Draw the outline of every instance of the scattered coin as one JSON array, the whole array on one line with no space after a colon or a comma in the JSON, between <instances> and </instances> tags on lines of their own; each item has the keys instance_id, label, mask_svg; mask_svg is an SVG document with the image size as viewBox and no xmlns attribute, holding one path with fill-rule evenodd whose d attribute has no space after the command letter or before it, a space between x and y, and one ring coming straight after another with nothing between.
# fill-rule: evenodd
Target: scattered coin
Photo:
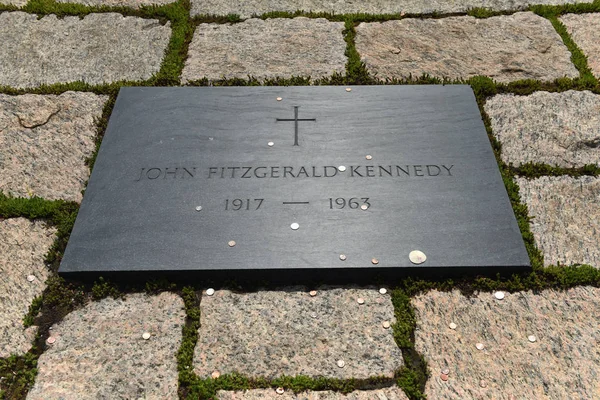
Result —
<instances>
[{"instance_id":1,"label":"scattered coin","mask_svg":"<svg viewBox=\"0 0 600 400\"><path fill-rule=\"evenodd\" d=\"M422 251L416 250L414 250L409 253L409 260L414 264L421 264L425 262L427 257L426 256Z\"/></svg>"},{"instance_id":2,"label":"scattered coin","mask_svg":"<svg viewBox=\"0 0 600 400\"><path fill-rule=\"evenodd\" d=\"M299 228L299 224L297 223L292 223L290 226L292 230L298 230Z\"/></svg>"},{"instance_id":3,"label":"scattered coin","mask_svg":"<svg viewBox=\"0 0 600 400\"><path fill-rule=\"evenodd\" d=\"M29 282L33 282L36 279L34 275L29 275L28 274L27 279Z\"/></svg>"},{"instance_id":4,"label":"scattered coin","mask_svg":"<svg viewBox=\"0 0 600 400\"><path fill-rule=\"evenodd\" d=\"M447 374L443 374L443 372L440 376L441 380L445 382L448 381L448 376Z\"/></svg>"},{"instance_id":5,"label":"scattered coin","mask_svg":"<svg viewBox=\"0 0 600 400\"><path fill-rule=\"evenodd\" d=\"M497 300L501 300L504 299L505 295L504 292L500 291L498 291L494 293L494 295Z\"/></svg>"},{"instance_id":6,"label":"scattered coin","mask_svg":"<svg viewBox=\"0 0 600 400\"><path fill-rule=\"evenodd\" d=\"M344 166L339 166L338 169L340 172L344 172L346 169L346 167Z\"/></svg>"},{"instance_id":7,"label":"scattered coin","mask_svg":"<svg viewBox=\"0 0 600 400\"><path fill-rule=\"evenodd\" d=\"M149 340L151 336L152 335L148 332L144 332L142 336L143 339L145 340Z\"/></svg>"},{"instance_id":8,"label":"scattered coin","mask_svg":"<svg viewBox=\"0 0 600 400\"><path fill-rule=\"evenodd\" d=\"M309 293L311 297L315 297L317 295L317 291L315 290L310 291Z\"/></svg>"},{"instance_id":9,"label":"scattered coin","mask_svg":"<svg viewBox=\"0 0 600 400\"><path fill-rule=\"evenodd\" d=\"M368 207L366 204L364 204L360 206L361 210L365 211L366 209L367 211Z\"/></svg>"},{"instance_id":10,"label":"scattered coin","mask_svg":"<svg viewBox=\"0 0 600 400\"><path fill-rule=\"evenodd\" d=\"M367 155L364 157L368 160L372 160L373 156L372 158L372 155Z\"/></svg>"},{"instance_id":11,"label":"scattered coin","mask_svg":"<svg viewBox=\"0 0 600 400\"><path fill-rule=\"evenodd\" d=\"M52 344L55 343L56 339L55 337L48 337L46 341L48 344Z\"/></svg>"},{"instance_id":12,"label":"scattered coin","mask_svg":"<svg viewBox=\"0 0 600 400\"><path fill-rule=\"evenodd\" d=\"M449 375L450 372L448 368L445 368L440 372L445 375Z\"/></svg>"},{"instance_id":13,"label":"scattered coin","mask_svg":"<svg viewBox=\"0 0 600 400\"><path fill-rule=\"evenodd\" d=\"M214 295L215 291L213 288L210 288L206 290L206 294L209 296L210 296Z\"/></svg>"},{"instance_id":14,"label":"scattered coin","mask_svg":"<svg viewBox=\"0 0 600 400\"><path fill-rule=\"evenodd\" d=\"M236 244L236 242L232 240L233 241L229 241L228 244L230 247L234 247Z\"/></svg>"},{"instance_id":15,"label":"scattered coin","mask_svg":"<svg viewBox=\"0 0 600 400\"><path fill-rule=\"evenodd\" d=\"M450 329L451 329L455 330L457 327L457 325L456 324L452 322L452 323L449 324Z\"/></svg>"},{"instance_id":16,"label":"scattered coin","mask_svg":"<svg viewBox=\"0 0 600 400\"><path fill-rule=\"evenodd\" d=\"M273 147L274 146L274 142L271 141L267 143L269 147Z\"/></svg>"},{"instance_id":17,"label":"scattered coin","mask_svg":"<svg viewBox=\"0 0 600 400\"><path fill-rule=\"evenodd\" d=\"M202 207L201 206L197 206L195 209L197 210L195 211L201 211L202 209Z\"/></svg>"},{"instance_id":18,"label":"scattered coin","mask_svg":"<svg viewBox=\"0 0 600 400\"><path fill-rule=\"evenodd\" d=\"M220 376L220 372L218 371L214 371L211 375L212 378L215 379L219 378Z\"/></svg>"},{"instance_id":19,"label":"scattered coin","mask_svg":"<svg viewBox=\"0 0 600 400\"><path fill-rule=\"evenodd\" d=\"M379 263L378 259L374 258L371 260L372 264L377 265Z\"/></svg>"},{"instance_id":20,"label":"scattered coin","mask_svg":"<svg viewBox=\"0 0 600 400\"><path fill-rule=\"evenodd\" d=\"M485 380L480 380L479 384L480 386L480 387L484 388L488 385L487 384Z\"/></svg>"},{"instance_id":21,"label":"scattered coin","mask_svg":"<svg viewBox=\"0 0 600 400\"><path fill-rule=\"evenodd\" d=\"M343 368L345 366L345 362L342 360L338 360L337 363L338 367Z\"/></svg>"},{"instance_id":22,"label":"scattered coin","mask_svg":"<svg viewBox=\"0 0 600 400\"><path fill-rule=\"evenodd\" d=\"M343 254L342 254L339 256L340 260L345 261L347 258L347 256Z\"/></svg>"},{"instance_id":23,"label":"scattered coin","mask_svg":"<svg viewBox=\"0 0 600 400\"><path fill-rule=\"evenodd\" d=\"M387 289L385 288L380 288L379 291L380 295L381 293L382 295L387 293Z\"/></svg>"},{"instance_id":24,"label":"scattered coin","mask_svg":"<svg viewBox=\"0 0 600 400\"><path fill-rule=\"evenodd\" d=\"M347 93L348 92L351 92L353 90L350 88L346 88Z\"/></svg>"},{"instance_id":25,"label":"scattered coin","mask_svg":"<svg viewBox=\"0 0 600 400\"><path fill-rule=\"evenodd\" d=\"M477 342L476 347L478 350L483 350L485 347L483 343L478 343Z\"/></svg>"},{"instance_id":26,"label":"scattered coin","mask_svg":"<svg viewBox=\"0 0 600 400\"><path fill-rule=\"evenodd\" d=\"M282 101L283 100L282 97L277 97L277 101Z\"/></svg>"},{"instance_id":27,"label":"scattered coin","mask_svg":"<svg viewBox=\"0 0 600 400\"><path fill-rule=\"evenodd\" d=\"M317 314L315 313L311 313L311 317L313 318L317 318Z\"/></svg>"},{"instance_id":28,"label":"scattered coin","mask_svg":"<svg viewBox=\"0 0 600 400\"><path fill-rule=\"evenodd\" d=\"M537 341L537 339L534 335L530 335L529 337L528 335L528 340L533 343Z\"/></svg>"},{"instance_id":29,"label":"scattered coin","mask_svg":"<svg viewBox=\"0 0 600 400\"><path fill-rule=\"evenodd\" d=\"M357 300L358 304L362 305L363 303L364 305L365 301L363 298L358 298Z\"/></svg>"},{"instance_id":30,"label":"scattered coin","mask_svg":"<svg viewBox=\"0 0 600 400\"><path fill-rule=\"evenodd\" d=\"M277 389L276 387L276 393L280 395L284 393L285 391L286 390L282 387L278 387Z\"/></svg>"},{"instance_id":31,"label":"scattered coin","mask_svg":"<svg viewBox=\"0 0 600 400\"><path fill-rule=\"evenodd\" d=\"M384 321L382 324L382 325L385 329L389 329L391 325L389 321Z\"/></svg>"}]
</instances>

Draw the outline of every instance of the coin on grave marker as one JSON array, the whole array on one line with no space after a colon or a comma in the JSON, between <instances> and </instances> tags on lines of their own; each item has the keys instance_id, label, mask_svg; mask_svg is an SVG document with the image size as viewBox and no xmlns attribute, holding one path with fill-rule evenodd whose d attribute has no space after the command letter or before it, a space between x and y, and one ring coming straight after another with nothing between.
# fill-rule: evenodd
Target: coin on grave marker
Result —
<instances>
[{"instance_id":1,"label":"coin on grave marker","mask_svg":"<svg viewBox=\"0 0 600 400\"><path fill-rule=\"evenodd\" d=\"M488 385L487 384L485 380L480 380L479 384L480 386L480 387L484 388Z\"/></svg>"},{"instance_id":2,"label":"coin on grave marker","mask_svg":"<svg viewBox=\"0 0 600 400\"><path fill-rule=\"evenodd\" d=\"M274 142L271 141L267 143L269 147L273 147L274 146Z\"/></svg>"},{"instance_id":3,"label":"coin on grave marker","mask_svg":"<svg viewBox=\"0 0 600 400\"><path fill-rule=\"evenodd\" d=\"M52 344L55 343L56 339L55 337L48 337L46 341L48 344Z\"/></svg>"},{"instance_id":4,"label":"coin on grave marker","mask_svg":"<svg viewBox=\"0 0 600 400\"><path fill-rule=\"evenodd\" d=\"M357 301L359 305L361 305L365 303L365 300L362 298L358 298Z\"/></svg>"},{"instance_id":5,"label":"coin on grave marker","mask_svg":"<svg viewBox=\"0 0 600 400\"><path fill-rule=\"evenodd\" d=\"M535 343L537 339L536 338L534 335L530 335L529 337L528 335L528 340L533 343L534 341Z\"/></svg>"},{"instance_id":6,"label":"coin on grave marker","mask_svg":"<svg viewBox=\"0 0 600 400\"><path fill-rule=\"evenodd\" d=\"M341 261L345 261L347 258L347 256L343 254L342 253L339 257Z\"/></svg>"},{"instance_id":7,"label":"coin on grave marker","mask_svg":"<svg viewBox=\"0 0 600 400\"><path fill-rule=\"evenodd\" d=\"M374 258L371 260L372 264L377 265L379 262L379 260L375 258Z\"/></svg>"},{"instance_id":8,"label":"coin on grave marker","mask_svg":"<svg viewBox=\"0 0 600 400\"><path fill-rule=\"evenodd\" d=\"M350 88L346 88L347 93L348 92L351 92L353 90Z\"/></svg>"},{"instance_id":9,"label":"coin on grave marker","mask_svg":"<svg viewBox=\"0 0 600 400\"><path fill-rule=\"evenodd\" d=\"M315 290L313 290L309 292L310 296L314 297L315 296L317 295L317 291Z\"/></svg>"},{"instance_id":10,"label":"coin on grave marker","mask_svg":"<svg viewBox=\"0 0 600 400\"><path fill-rule=\"evenodd\" d=\"M373 156L372 158L372 155L367 155L364 157L368 160L372 160Z\"/></svg>"},{"instance_id":11,"label":"coin on grave marker","mask_svg":"<svg viewBox=\"0 0 600 400\"><path fill-rule=\"evenodd\" d=\"M284 393L285 391L286 390L282 387L278 387L277 389L276 387L276 393L280 395Z\"/></svg>"},{"instance_id":12,"label":"coin on grave marker","mask_svg":"<svg viewBox=\"0 0 600 400\"><path fill-rule=\"evenodd\" d=\"M384 321L382 324L382 325L385 329L389 329L391 325L389 321Z\"/></svg>"},{"instance_id":13,"label":"coin on grave marker","mask_svg":"<svg viewBox=\"0 0 600 400\"><path fill-rule=\"evenodd\" d=\"M297 223L292 223L290 226L292 230L298 230L299 228L299 224Z\"/></svg>"},{"instance_id":14,"label":"coin on grave marker","mask_svg":"<svg viewBox=\"0 0 600 400\"><path fill-rule=\"evenodd\" d=\"M340 172L344 172L346 169L346 167L342 165L343 166L339 166L338 169Z\"/></svg>"},{"instance_id":15,"label":"coin on grave marker","mask_svg":"<svg viewBox=\"0 0 600 400\"><path fill-rule=\"evenodd\" d=\"M500 291L498 291L494 293L495 298L499 300L500 300L504 299L505 295L504 292Z\"/></svg>"},{"instance_id":16,"label":"coin on grave marker","mask_svg":"<svg viewBox=\"0 0 600 400\"><path fill-rule=\"evenodd\" d=\"M414 264L421 264L425 262L427 257L426 256L422 251L416 250L414 250L409 253L409 260Z\"/></svg>"},{"instance_id":17,"label":"coin on grave marker","mask_svg":"<svg viewBox=\"0 0 600 400\"><path fill-rule=\"evenodd\" d=\"M444 368L441 372L442 374L449 375L450 372L448 368Z\"/></svg>"},{"instance_id":18,"label":"coin on grave marker","mask_svg":"<svg viewBox=\"0 0 600 400\"><path fill-rule=\"evenodd\" d=\"M210 296L214 295L215 291L213 288L210 288L206 290L206 294L209 296Z\"/></svg>"},{"instance_id":19,"label":"coin on grave marker","mask_svg":"<svg viewBox=\"0 0 600 400\"><path fill-rule=\"evenodd\" d=\"M219 378L220 376L220 372L218 371L214 371L211 375L212 378L215 379Z\"/></svg>"},{"instance_id":20,"label":"coin on grave marker","mask_svg":"<svg viewBox=\"0 0 600 400\"><path fill-rule=\"evenodd\" d=\"M478 350L483 350L485 347L483 343L478 343L477 342L476 347Z\"/></svg>"},{"instance_id":21,"label":"coin on grave marker","mask_svg":"<svg viewBox=\"0 0 600 400\"><path fill-rule=\"evenodd\" d=\"M146 340L150 339L151 335L149 332L144 332L142 336L144 340Z\"/></svg>"},{"instance_id":22,"label":"coin on grave marker","mask_svg":"<svg viewBox=\"0 0 600 400\"><path fill-rule=\"evenodd\" d=\"M383 288L380 288L379 291L380 294L385 294L387 293L387 289Z\"/></svg>"},{"instance_id":23,"label":"coin on grave marker","mask_svg":"<svg viewBox=\"0 0 600 400\"><path fill-rule=\"evenodd\" d=\"M368 205L364 204L360 206L361 210L366 211L368 209Z\"/></svg>"},{"instance_id":24,"label":"coin on grave marker","mask_svg":"<svg viewBox=\"0 0 600 400\"><path fill-rule=\"evenodd\" d=\"M35 280L35 276L33 275L29 275L28 274L27 279L29 282L33 282Z\"/></svg>"},{"instance_id":25,"label":"coin on grave marker","mask_svg":"<svg viewBox=\"0 0 600 400\"><path fill-rule=\"evenodd\" d=\"M228 243L229 247L234 247L236 244L236 242L232 240L233 241L229 241Z\"/></svg>"},{"instance_id":26,"label":"coin on grave marker","mask_svg":"<svg viewBox=\"0 0 600 400\"><path fill-rule=\"evenodd\" d=\"M449 324L450 329L454 329L453 330L457 328L457 325L456 324L452 322L452 323Z\"/></svg>"},{"instance_id":27,"label":"coin on grave marker","mask_svg":"<svg viewBox=\"0 0 600 400\"><path fill-rule=\"evenodd\" d=\"M343 368L345 366L345 362L342 360L338 360L337 363L338 367Z\"/></svg>"},{"instance_id":28,"label":"coin on grave marker","mask_svg":"<svg viewBox=\"0 0 600 400\"><path fill-rule=\"evenodd\" d=\"M282 101L282 97L277 97L277 101Z\"/></svg>"}]
</instances>

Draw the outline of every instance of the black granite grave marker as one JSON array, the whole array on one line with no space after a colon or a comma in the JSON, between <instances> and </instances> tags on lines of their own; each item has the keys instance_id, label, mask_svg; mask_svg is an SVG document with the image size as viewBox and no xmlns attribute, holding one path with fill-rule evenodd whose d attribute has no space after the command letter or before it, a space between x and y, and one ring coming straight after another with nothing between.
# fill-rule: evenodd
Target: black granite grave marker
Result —
<instances>
[{"instance_id":1,"label":"black granite grave marker","mask_svg":"<svg viewBox=\"0 0 600 400\"><path fill-rule=\"evenodd\" d=\"M219 276L219 272L282 277L335 277L401 271L503 271L529 267L529 260L472 91L467 85L436 86L318 87L194 88L122 88L104 138L59 272L65 275L149 271L188 273L195 270L201 276Z\"/></svg>"}]
</instances>

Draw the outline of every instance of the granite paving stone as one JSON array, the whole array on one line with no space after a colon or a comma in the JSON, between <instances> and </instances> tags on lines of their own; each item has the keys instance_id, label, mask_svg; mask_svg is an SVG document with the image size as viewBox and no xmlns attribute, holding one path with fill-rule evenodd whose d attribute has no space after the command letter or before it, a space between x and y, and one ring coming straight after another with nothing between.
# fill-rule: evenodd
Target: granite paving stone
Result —
<instances>
[{"instance_id":1,"label":"granite paving stone","mask_svg":"<svg viewBox=\"0 0 600 400\"><path fill-rule=\"evenodd\" d=\"M403 366L402 355L393 338L392 328L385 329L382 324L386 321L395 322L390 294L381 295L377 289L320 289L314 297L299 287L279 291L263 291L239 294L226 290L217 290L213 296L203 295L201 303L201 325L194 357L195 372L201 377L209 377L215 371L225 374L237 372L250 377L275 378L283 375L292 376L301 375L345 379L355 378L360 379L376 376L393 377L395 371ZM362 297L365 302L361 305L356 301ZM337 366L340 359L344 363L342 367Z\"/></svg>"},{"instance_id":2,"label":"granite paving stone","mask_svg":"<svg viewBox=\"0 0 600 400\"><path fill-rule=\"evenodd\" d=\"M45 282L50 273L44 262L44 258L55 238L55 229L46 226L45 222L37 221L30 221L24 218L0 219L0 358L5 358L13 354L23 354L30 349L37 330L35 326L25 329L22 322L34 298L40 296L46 287Z\"/></svg>"},{"instance_id":3,"label":"granite paving stone","mask_svg":"<svg viewBox=\"0 0 600 400\"><path fill-rule=\"evenodd\" d=\"M28 1L29 0L0 0L0 4L8 5L12 5L18 7L22 7L26 5Z\"/></svg>"},{"instance_id":4,"label":"granite paving stone","mask_svg":"<svg viewBox=\"0 0 600 400\"><path fill-rule=\"evenodd\" d=\"M372 23L362 23L357 27L356 48L370 72L380 79L418 77L424 74L440 78L456 79L484 75L500 82L506 82L527 79L549 81L566 76L573 78L580 76L570 60L570 53L548 20L529 12L520 12L506 16L499 16L483 19L467 16L436 19L409 19Z\"/></svg>"},{"instance_id":5,"label":"granite paving stone","mask_svg":"<svg viewBox=\"0 0 600 400\"><path fill-rule=\"evenodd\" d=\"M49 335L55 340L40 357L38 364L38 374L34 386L27 396L27 400L134 399L178 399L178 376L176 355L181 343L185 314L182 298L172 293L162 293L155 296L132 294L123 299L108 298L88 305L67 315L62 321L52 327ZM147 332L152 335L146 340L142 335Z\"/></svg>"},{"instance_id":6,"label":"granite paving stone","mask_svg":"<svg viewBox=\"0 0 600 400\"><path fill-rule=\"evenodd\" d=\"M250 76L260 79L297 76L319 78L328 76L336 72L344 75L346 60L345 54L346 45L343 34L344 22L330 22L324 18L312 19L300 17L292 19L252 19L236 24L201 24L197 27L189 48L189 55L182 74L182 83L201 79L205 77L211 80L226 78L246 78Z\"/></svg>"},{"instance_id":7,"label":"granite paving stone","mask_svg":"<svg viewBox=\"0 0 600 400\"><path fill-rule=\"evenodd\" d=\"M587 14L566 14L559 19L567 28L568 33L587 57L588 64L593 74L600 79L600 13L591 13Z\"/></svg>"},{"instance_id":8,"label":"granite paving stone","mask_svg":"<svg viewBox=\"0 0 600 400\"><path fill-rule=\"evenodd\" d=\"M248 18L252 16L274 11L281 11L294 12L298 10L339 14L356 13L387 14L400 13L423 14L436 12L445 13L451 13L464 12L472 8L486 8L497 11L508 10L521 10L532 4L542 4L553 5L586 2L586 0L464 0L458 1L436 0L364 0L360 1L340 0L250 0L241 1L231 0L192 0L192 15L206 14L211 15L221 15L236 14L244 18Z\"/></svg>"},{"instance_id":9,"label":"granite paving stone","mask_svg":"<svg viewBox=\"0 0 600 400\"><path fill-rule=\"evenodd\" d=\"M560 93L537 92L528 96L517 96L510 94L499 95L487 100L485 110L491 120L492 131L502 145L501 158L507 163L517 166L527 163L543 163L566 168L575 168L590 164L600 165L600 96L587 91L569 91Z\"/></svg>"},{"instance_id":10,"label":"granite paving stone","mask_svg":"<svg viewBox=\"0 0 600 400\"><path fill-rule=\"evenodd\" d=\"M588 176L577 178L566 176L558 177L543 177L531 180L518 177L517 182L520 188L520 195L522 200L528 207L529 215L532 219L530 226L537 246L542 251L545 265L558 265L587 264L600 268L600 219L598 215L600 208L600 178Z\"/></svg>"},{"instance_id":11,"label":"granite paving stone","mask_svg":"<svg viewBox=\"0 0 600 400\"><path fill-rule=\"evenodd\" d=\"M22 88L36 87L40 85L81 81L91 84L109 83L124 80L146 80L158 72L171 34L170 23L162 26L158 20L124 16L114 13L90 14L81 19L75 16L68 16L60 19L55 15L48 15L38 20L37 15L20 12L7 12L0 14L0 85Z\"/></svg>"},{"instance_id":12,"label":"granite paving stone","mask_svg":"<svg viewBox=\"0 0 600 400\"><path fill-rule=\"evenodd\" d=\"M80 202L82 197L81 192L89 175L89 168L86 164L86 159L92 155L95 149L95 138L97 133L96 120L101 117L104 104L109 97L81 92L66 92L60 95L37 95L29 94L17 96L0 95L0 192L20 197L38 196L47 199L61 199Z\"/></svg>"},{"instance_id":13,"label":"granite paving stone","mask_svg":"<svg viewBox=\"0 0 600 400\"><path fill-rule=\"evenodd\" d=\"M357 391L346 394L330 391L311 391L294 394L292 391L287 391L282 394L278 394L274 389L260 389L234 392L232 391L219 391L216 397L220 400L273 400L277 399L284 400L408 400L408 398L400 388L396 387L373 390Z\"/></svg>"},{"instance_id":14,"label":"granite paving stone","mask_svg":"<svg viewBox=\"0 0 600 400\"><path fill-rule=\"evenodd\" d=\"M57 0L58 3L74 3L83 4L87 6L99 6L122 7L127 7L137 9L143 6L160 6L172 3L178 0Z\"/></svg>"},{"instance_id":15,"label":"granite paving stone","mask_svg":"<svg viewBox=\"0 0 600 400\"><path fill-rule=\"evenodd\" d=\"M434 291L420 295L411 300L417 317L417 328L415 332L416 350L425 357L431 375L426 384L425 393L428 399L565 399L596 399L600 390L598 368L600 362L598 322L600 318L600 288L578 287L564 291L547 290L537 294L531 292L505 293L504 300L497 300L492 293L480 293L467 298L456 291L445 293ZM446 382L441 379L441 371L446 368L450 371ZM482 350L477 350L476 343L484 344ZM450 322L457 325L454 330L449 327Z\"/></svg>"}]
</instances>

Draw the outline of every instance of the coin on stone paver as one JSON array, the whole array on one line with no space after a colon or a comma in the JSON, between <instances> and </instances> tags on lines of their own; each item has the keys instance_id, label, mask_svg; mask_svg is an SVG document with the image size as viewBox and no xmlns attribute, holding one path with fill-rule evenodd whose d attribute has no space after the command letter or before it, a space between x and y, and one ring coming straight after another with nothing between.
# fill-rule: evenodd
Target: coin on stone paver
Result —
<instances>
[{"instance_id":1,"label":"coin on stone paver","mask_svg":"<svg viewBox=\"0 0 600 400\"><path fill-rule=\"evenodd\" d=\"M533 343L534 341L535 343L537 339L536 338L534 335L530 335L529 337L528 335L528 340Z\"/></svg>"},{"instance_id":2,"label":"coin on stone paver","mask_svg":"<svg viewBox=\"0 0 600 400\"><path fill-rule=\"evenodd\" d=\"M206 294L209 296L210 296L214 295L215 291L213 288L209 288L206 290Z\"/></svg>"},{"instance_id":3,"label":"coin on stone paver","mask_svg":"<svg viewBox=\"0 0 600 400\"><path fill-rule=\"evenodd\" d=\"M445 375L449 375L449 371L450 372L448 368L445 368L440 372Z\"/></svg>"},{"instance_id":4,"label":"coin on stone paver","mask_svg":"<svg viewBox=\"0 0 600 400\"><path fill-rule=\"evenodd\" d=\"M483 343L478 343L477 342L476 347L478 350L483 350L485 347Z\"/></svg>"},{"instance_id":5,"label":"coin on stone paver","mask_svg":"<svg viewBox=\"0 0 600 400\"><path fill-rule=\"evenodd\" d=\"M299 224L297 223L292 223L290 226L292 230L298 230L299 228Z\"/></svg>"},{"instance_id":6,"label":"coin on stone paver","mask_svg":"<svg viewBox=\"0 0 600 400\"><path fill-rule=\"evenodd\" d=\"M372 155L367 155L364 157L368 160L372 160L373 156L372 158Z\"/></svg>"},{"instance_id":7,"label":"coin on stone paver","mask_svg":"<svg viewBox=\"0 0 600 400\"><path fill-rule=\"evenodd\" d=\"M495 298L499 300L500 300L504 299L505 295L504 292L500 291L498 291L494 293Z\"/></svg>"},{"instance_id":8,"label":"coin on stone paver","mask_svg":"<svg viewBox=\"0 0 600 400\"><path fill-rule=\"evenodd\" d=\"M382 325L385 329L389 329L391 325L389 321L383 321Z\"/></svg>"},{"instance_id":9,"label":"coin on stone paver","mask_svg":"<svg viewBox=\"0 0 600 400\"><path fill-rule=\"evenodd\" d=\"M385 288L380 288L379 291L380 294L385 294L387 293L387 289Z\"/></svg>"},{"instance_id":10,"label":"coin on stone paver","mask_svg":"<svg viewBox=\"0 0 600 400\"><path fill-rule=\"evenodd\" d=\"M229 241L228 243L229 247L234 247L236 244L236 242L232 240L233 241Z\"/></svg>"},{"instance_id":11,"label":"coin on stone paver","mask_svg":"<svg viewBox=\"0 0 600 400\"><path fill-rule=\"evenodd\" d=\"M286 390L282 387L278 387L277 389L276 387L276 393L280 395L284 393L285 391Z\"/></svg>"},{"instance_id":12,"label":"coin on stone paver","mask_svg":"<svg viewBox=\"0 0 600 400\"><path fill-rule=\"evenodd\" d=\"M150 339L151 335L149 332L144 332L142 336L143 339L146 340Z\"/></svg>"},{"instance_id":13,"label":"coin on stone paver","mask_svg":"<svg viewBox=\"0 0 600 400\"><path fill-rule=\"evenodd\" d=\"M455 330L457 327L457 325L456 324L452 322L452 323L449 324L450 329L451 329Z\"/></svg>"},{"instance_id":14,"label":"coin on stone paver","mask_svg":"<svg viewBox=\"0 0 600 400\"><path fill-rule=\"evenodd\" d=\"M357 301L359 305L361 305L365 303L365 300L362 298L358 298Z\"/></svg>"},{"instance_id":15,"label":"coin on stone paver","mask_svg":"<svg viewBox=\"0 0 600 400\"><path fill-rule=\"evenodd\" d=\"M283 100L282 97L277 97L277 101L282 101Z\"/></svg>"},{"instance_id":16,"label":"coin on stone paver","mask_svg":"<svg viewBox=\"0 0 600 400\"><path fill-rule=\"evenodd\" d=\"M338 169L340 172L344 172L346 169L346 167L342 165L343 166L339 166Z\"/></svg>"},{"instance_id":17,"label":"coin on stone paver","mask_svg":"<svg viewBox=\"0 0 600 400\"><path fill-rule=\"evenodd\" d=\"M481 385L479 386L483 388L487 387L487 382L484 380L480 380L479 385Z\"/></svg>"},{"instance_id":18,"label":"coin on stone paver","mask_svg":"<svg viewBox=\"0 0 600 400\"><path fill-rule=\"evenodd\" d=\"M340 254L339 258L341 259L339 260L345 261L347 258L347 256L343 254Z\"/></svg>"},{"instance_id":19,"label":"coin on stone paver","mask_svg":"<svg viewBox=\"0 0 600 400\"><path fill-rule=\"evenodd\" d=\"M55 343L56 339L55 337L48 337L46 341L48 344L52 344Z\"/></svg>"},{"instance_id":20,"label":"coin on stone paver","mask_svg":"<svg viewBox=\"0 0 600 400\"><path fill-rule=\"evenodd\" d=\"M351 92L353 90L350 88L346 88L347 93L348 92Z\"/></svg>"},{"instance_id":21,"label":"coin on stone paver","mask_svg":"<svg viewBox=\"0 0 600 400\"><path fill-rule=\"evenodd\" d=\"M446 381L448 381L448 376L447 374L443 374L443 372L440 376L441 380L445 382Z\"/></svg>"},{"instance_id":22,"label":"coin on stone paver","mask_svg":"<svg viewBox=\"0 0 600 400\"><path fill-rule=\"evenodd\" d=\"M269 147L273 147L274 146L274 142L271 141L267 143Z\"/></svg>"},{"instance_id":23,"label":"coin on stone paver","mask_svg":"<svg viewBox=\"0 0 600 400\"><path fill-rule=\"evenodd\" d=\"M212 371L211 377L214 379L216 379L220 377L220 372L218 371L214 371L213 373Z\"/></svg>"},{"instance_id":24,"label":"coin on stone paver","mask_svg":"<svg viewBox=\"0 0 600 400\"><path fill-rule=\"evenodd\" d=\"M313 318L317 318L317 314L315 313L311 313L311 317Z\"/></svg>"},{"instance_id":25,"label":"coin on stone paver","mask_svg":"<svg viewBox=\"0 0 600 400\"><path fill-rule=\"evenodd\" d=\"M345 362L342 360L338 360L337 363L338 367L343 368L345 366Z\"/></svg>"},{"instance_id":26,"label":"coin on stone paver","mask_svg":"<svg viewBox=\"0 0 600 400\"><path fill-rule=\"evenodd\" d=\"M360 206L361 210L366 211L368 209L368 205L364 204Z\"/></svg>"},{"instance_id":27,"label":"coin on stone paver","mask_svg":"<svg viewBox=\"0 0 600 400\"><path fill-rule=\"evenodd\" d=\"M421 264L425 262L427 257L426 256L422 251L416 250L414 250L409 253L409 260L414 264Z\"/></svg>"},{"instance_id":28,"label":"coin on stone paver","mask_svg":"<svg viewBox=\"0 0 600 400\"><path fill-rule=\"evenodd\" d=\"M27 279L29 282L33 282L35 280L35 276L33 275L29 275L28 274Z\"/></svg>"},{"instance_id":29,"label":"coin on stone paver","mask_svg":"<svg viewBox=\"0 0 600 400\"><path fill-rule=\"evenodd\" d=\"M374 258L371 260L372 264L377 265L379 262L379 260L375 258Z\"/></svg>"},{"instance_id":30,"label":"coin on stone paver","mask_svg":"<svg viewBox=\"0 0 600 400\"><path fill-rule=\"evenodd\" d=\"M317 291L315 290L313 290L309 292L310 296L314 297L315 296L317 295Z\"/></svg>"}]
</instances>

